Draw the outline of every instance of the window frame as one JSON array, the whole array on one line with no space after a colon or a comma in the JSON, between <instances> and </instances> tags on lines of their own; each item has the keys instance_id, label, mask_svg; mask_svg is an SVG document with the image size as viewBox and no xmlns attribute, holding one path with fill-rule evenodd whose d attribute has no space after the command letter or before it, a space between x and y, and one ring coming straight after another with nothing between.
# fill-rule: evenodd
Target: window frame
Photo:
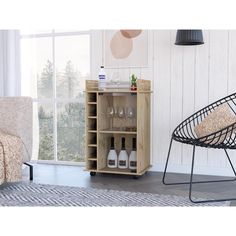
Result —
<instances>
[{"instance_id":1,"label":"window frame","mask_svg":"<svg viewBox=\"0 0 236 236\"><path fill-rule=\"evenodd\" d=\"M57 104L60 103L65 103L69 102L72 103L76 103L80 100L79 99L73 98L57 98L56 83L56 78L55 57L55 39L56 37L65 36L71 36L88 35L89 37L90 53L89 51L90 57L90 76L91 74L91 40L91 30L83 31L77 31L59 32L55 32L55 30L51 30L51 33L28 34L24 34L20 35L20 40L25 39L41 38L46 37L50 37L52 41L52 52L53 74L53 79L52 83L53 87L53 97L51 98L33 98L33 104L53 104L53 149L54 147L53 153L54 159L52 160L38 160L40 159L35 160L36 163L43 164L53 164L70 165L74 165L85 166L85 160L82 162L66 161L62 161L58 160L57 147L57 136L58 138L57 131ZM79 90L83 92L85 91L81 90Z\"/></svg>"}]
</instances>

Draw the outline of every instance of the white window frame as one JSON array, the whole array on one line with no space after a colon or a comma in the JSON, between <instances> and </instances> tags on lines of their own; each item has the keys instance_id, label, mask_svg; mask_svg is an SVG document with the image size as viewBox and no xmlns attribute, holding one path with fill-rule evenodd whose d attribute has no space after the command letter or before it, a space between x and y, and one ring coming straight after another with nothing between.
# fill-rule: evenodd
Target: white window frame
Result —
<instances>
[{"instance_id":1,"label":"white window frame","mask_svg":"<svg viewBox=\"0 0 236 236\"><path fill-rule=\"evenodd\" d=\"M52 30L51 33L27 34L29 35L23 34L19 38L24 39L39 38L48 37L52 38L52 50L53 72L53 97L51 98L33 98L33 103L42 104L52 104L53 102L53 139L54 155L54 159L52 160L37 160L36 163L47 164L73 165L85 166L85 160L84 162L62 161L58 160L57 153L57 105L59 102L64 103L68 102L72 103L76 103L79 102L79 99L61 98L57 98L56 95L56 83L55 52L55 37L64 36L72 36L87 35L89 36L90 44L90 76L91 74L91 31L83 31L59 32L55 32L55 30ZM81 90L79 90L83 92L85 91Z\"/></svg>"}]
</instances>

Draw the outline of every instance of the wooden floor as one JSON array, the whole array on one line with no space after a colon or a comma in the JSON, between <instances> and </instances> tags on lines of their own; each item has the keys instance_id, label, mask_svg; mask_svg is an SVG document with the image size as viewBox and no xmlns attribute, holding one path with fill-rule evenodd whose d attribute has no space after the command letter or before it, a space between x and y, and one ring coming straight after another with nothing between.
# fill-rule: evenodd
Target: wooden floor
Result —
<instances>
[{"instance_id":1,"label":"wooden floor","mask_svg":"<svg viewBox=\"0 0 236 236\"><path fill-rule=\"evenodd\" d=\"M33 182L37 183L46 184L61 185L94 188L119 190L154 193L172 195L188 196L188 185L168 186L163 185L161 181L162 173L156 172L149 172L138 179L134 179L130 176L126 176L106 174L98 174L92 178L88 172L83 171L84 167L59 165L39 164L34 164L34 178ZM194 196L201 197L229 197L236 198L236 181L235 182L203 184L194 184ZM188 181L188 175L182 174L169 174L167 179L174 181ZM216 177L208 176L202 176L198 175L194 180L217 179ZM23 169L23 180L28 182L28 168ZM236 201L232 201L230 206L236 206Z\"/></svg>"}]
</instances>

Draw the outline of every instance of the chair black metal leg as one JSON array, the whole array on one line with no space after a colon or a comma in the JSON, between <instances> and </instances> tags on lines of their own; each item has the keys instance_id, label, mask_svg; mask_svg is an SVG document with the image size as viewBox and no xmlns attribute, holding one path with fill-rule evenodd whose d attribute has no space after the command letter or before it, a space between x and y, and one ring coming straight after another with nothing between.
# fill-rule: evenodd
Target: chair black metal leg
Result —
<instances>
[{"instance_id":1,"label":"chair black metal leg","mask_svg":"<svg viewBox=\"0 0 236 236\"><path fill-rule=\"evenodd\" d=\"M165 178L168 164L171 150L173 139L172 137L171 139L168 152L167 158L164 171L162 180L163 184L167 185L165 182Z\"/></svg>"},{"instance_id":2,"label":"chair black metal leg","mask_svg":"<svg viewBox=\"0 0 236 236\"><path fill-rule=\"evenodd\" d=\"M194 163L195 157L195 144L193 147L192 160L191 171L190 178L189 193L189 197L190 201L195 203L196 202L192 200L192 188L193 180L192 182L193 178Z\"/></svg>"},{"instance_id":3,"label":"chair black metal leg","mask_svg":"<svg viewBox=\"0 0 236 236\"><path fill-rule=\"evenodd\" d=\"M25 162L23 163L29 167L29 174L30 178L29 178L31 182L33 179L33 165L30 164Z\"/></svg>"},{"instance_id":4,"label":"chair black metal leg","mask_svg":"<svg viewBox=\"0 0 236 236\"><path fill-rule=\"evenodd\" d=\"M235 175L235 178L231 179L212 180L204 181L192 181L192 184L196 184L209 183L226 182L236 181L236 172L233 166L228 154L226 150L224 149L228 160L233 171ZM168 165L170 154L172 143L173 139L171 139L171 140L167 157L167 161L166 162L164 171L162 181L164 185L179 185L190 184L190 182L189 181L181 182L168 182L170 183L165 182L165 179ZM195 147L194 150L195 152Z\"/></svg>"},{"instance_id":5,"label":"chair black metal leg","mask_svg":"<svg viewBox=\"0 0 236 236\"><path fill-rule=\"evenodd\" d=\"M225 152L228 160L233 171L236 178L236 172L234 168L228 153L225 148L224 150Z\"/></svg>"},{"instance_id":6,"label":"chair black metal leg","mask_svg":"<svg viewBox=\"0 0 236 236\"><path fill-rule=\"evenodd\" d=\"M231 201L236 200L236 198L229 198L215 199L201 200L199 201L193 200L192 195L192 184L195 183L191 180L193 180L194 161L195 157L195 145L193 149L192 161L191 174L190 179L189 196L190 201L194 203L207 203L214 202ZM228 154L226 150L224 149L225 152L228 160L233 171L236 177L236 173L232 163ZM226 180L220 180L217 182L226 182ZM235 178L230 181L235 181L236 179L236 178Z\"/></svg>"},{"instance_id":7,"label":"chair black metal leg","mask_svg":"<svg viewBox=\"0 0 236 236\"><path fill-rule=\"evenodd\" d=\"M229 198L217 199L201 200L199 201L193 200L192 195L192 188L193 184L208 183L220 182L224 182L235 181L236 179L236 172L234 168L231 160L226 150L224 149L225 152L230 165L232 169L235 176L233 179L211 180L213 181L193 181L193 176L195 157L195 144L193 147L192 160L190 177L190 181L188 182L169 183L166 183L165 180L168 164L171 150L172 142L172 138L171 140L167 157L167 159L164 171L162 180L163 184L168 185L174 185L189 184L189 198L191 202L196 203L208 203L212 202L231 201L236 200L236 198Z\"/></svg>"}]
</instances>

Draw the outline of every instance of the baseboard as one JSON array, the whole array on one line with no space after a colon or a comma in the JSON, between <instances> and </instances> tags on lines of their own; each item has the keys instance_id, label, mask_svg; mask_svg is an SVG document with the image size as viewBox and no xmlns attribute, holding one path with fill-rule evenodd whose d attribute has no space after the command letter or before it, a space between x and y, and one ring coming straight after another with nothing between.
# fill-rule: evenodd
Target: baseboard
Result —
<instances>
[{"instance_id":1,"label":"baseboard","mask_svg":"<svg viewBox=\"0 0 236 236\"><path fill-rule=\"evenodd\" d=\"M231 177L234 176L231 168L212 167L202 166L196 166L194 170L194 173L197 174L205 175L222 176L227 176ZM167 171L169 172L176 173L180 173L189 174L190 172L191 167L186 165L169 165ZM163 172L164 170L165 164L154 164L150 170L150 171L154 171Z\"/></svg>"},{"instance_id":2,"label":"baseboard","mask_svg":"<svg viewBox=\"0 0 236 236\"><path fill-rule=\"evenodd\" d=\"M234 176L232 172L231 168L214 167L200 166L196 166L194 170L194 173L197 174L205 175L222 176L227 176L231 177ZM185 165L172 165L174 164L170 165L169 166L167 171L169 172L176 173L180 173L189 174L190 172L190 168L192 167ZM164 163L160 164L159 163L157 164L153 164L151 168L150 167L150 171L163 172L164 170L165 165ZM31 160L31 162L29 163L36 164L60 164L58 165L65 164L66 163L47 161L41 161ZM84 166L84 163L80 164L82 163L76 164L78 163L72 165L77 165ZM68 165L69 163L67 162L66 164Z\"/></svg>"}]
</instances>

